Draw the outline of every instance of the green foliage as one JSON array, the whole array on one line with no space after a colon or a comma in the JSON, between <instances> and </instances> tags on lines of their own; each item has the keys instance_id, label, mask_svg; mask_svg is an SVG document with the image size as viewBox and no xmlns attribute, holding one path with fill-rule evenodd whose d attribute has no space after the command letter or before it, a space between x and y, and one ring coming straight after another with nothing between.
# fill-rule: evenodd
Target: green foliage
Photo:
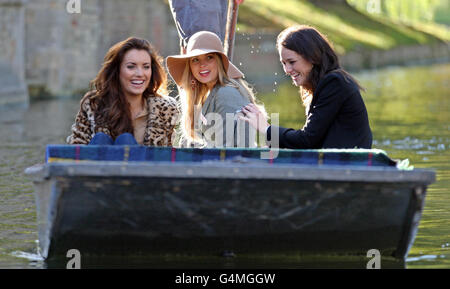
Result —
<instances>
[{"instance_id":1,"label":"green foliage","mask_svg":"<svg viewBox=\"0 0 450 289\"><path fill-rule=\"evenodd\" d=\"M450 8L448 0L414 0L410 1L400 0L347 0L347 2L361 10L366 11L371 14L377 14L385 16L395 20L400 20L404 22L419 21L426 21L428 22L435 21L437 15L441 15L441 13L448 14L450 13L449 8ZM450 25L450 22L446 23Z\"/></svg>"},{"instance_id":2,"label":"green foliage","mask_svg":"<svg viewBox=\"0 0 450 289\"><path fill-rule=\"evenodd\" d=\"M297 24L305 24L314 26L324 33L333 42L338 53L342 54L352 50L362 49L390 49L397 46L403 45L426 44L450 40L450 30L446 27L424 19L434 19L440 15L441 19L445 19L446 15L437 13L437 11L448 10L448 4L443 4L445 0L417 0L413 1L399 0L386 1L380 0L346 0L349 2L332 0L285 0L281 1L265 0L246 0L240 7L238 26L241 32L260 32L266 30L277 32L286 27ZM379 1L379 5L366 5L370 3Z\"/></svg>"},{"instance_id":3,"label":"green foliage","mask_svg":"<svg viewBox=\"0 0 450 289\"><path fill-rule=\"evenodd\" d=\"M437 37L445 41L450 41L450 31L448 27L450 24L450 2L447 0L414 0L410 1L396 0L347 0L347 2L363 13L367 13L371 16L386 21L390 21L397 24L409 26L414 29Z\"/></svg>"},{"instance_id":4,"label":"green foliage","mask_svg":"<svg viewBox=\"0 0 450 289\"><path fill-rule=\"evenodd\" d=\"M434 15L434 22L444 24L448 26L450 25L450 2L446 1L443 1L436 9Z\"/></svg>"}]
</instances>

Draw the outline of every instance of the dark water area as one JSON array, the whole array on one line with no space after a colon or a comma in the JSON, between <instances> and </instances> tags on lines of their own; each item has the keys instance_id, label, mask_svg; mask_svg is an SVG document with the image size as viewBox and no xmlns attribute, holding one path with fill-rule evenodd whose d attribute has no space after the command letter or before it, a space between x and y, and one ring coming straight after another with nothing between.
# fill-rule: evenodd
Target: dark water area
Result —
<instances>
[{"instance_id":1,"label":"dark water area","mask_svg":"<svg viewBox=\"0 0 450 289\"><path fill-rule=\"evenodd\" d=\"M415 242L405 263L400 263L394 260L382 260L381 268L450 268L450 82L450 63L429 66L407 67L395 67L374 71L360 72L354 75L367 90L363 95L368 111L374 138L373 147L384 150L394 159L407 159L416 168L435 169L438 180L428 188L425 207ZM26 111L10 111L0 116L0 213L0 268L65 268L65 263L45 263L37 253L37 238L36 211L32 180L23 172L27 167L44 162L45 145L50 144L64 144L79 105L79 99L35 100ZM270 256L255 258L248 256L206 258L179 256L165 256L147 260L109 260L85 262L85 267L144 267L169 268L173 267L234 268L364 268L368 258L343 256ZM265 103L268 113L280 112L280 126L299 128L303 126L305 114L296 89L287 79L273 84L266 92L258 91L258 97Z\"/></svg>"}]
</instances>

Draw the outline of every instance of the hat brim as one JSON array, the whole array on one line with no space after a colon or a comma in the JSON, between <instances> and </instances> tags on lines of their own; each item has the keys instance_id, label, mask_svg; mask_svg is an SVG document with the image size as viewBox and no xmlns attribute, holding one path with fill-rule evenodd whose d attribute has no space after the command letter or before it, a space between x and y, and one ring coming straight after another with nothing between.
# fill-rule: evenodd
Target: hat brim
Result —
<instances>
[{"instance_id":1,"label":"hat brim","mask_svg":"<svg viewBox=\"0 0 450 289\"><path fill-rule=\"evenodd\" d=\"M203 49L195 49L184 55L178 55L168 56L166 59L166 66L170 75L175 82L178 86L182 86L181 82L184 70L187 62L189 58L210 53L218 53L222 57L222 61L225 69L229 78L242 78L244 75L238 68L229 61L227 56L223 52L215 50Z\"/></svg>"}]
</instances>

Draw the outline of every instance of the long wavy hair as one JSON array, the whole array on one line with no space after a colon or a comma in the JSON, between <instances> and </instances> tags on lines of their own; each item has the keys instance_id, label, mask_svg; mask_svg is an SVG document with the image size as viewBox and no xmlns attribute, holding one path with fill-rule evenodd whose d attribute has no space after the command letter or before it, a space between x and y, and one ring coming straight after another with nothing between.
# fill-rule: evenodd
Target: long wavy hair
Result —
<instances>
[{"instance_id":1,"label":"long wavy hair","mask_svg":"<svg viewBox=\"0 0 450 289\"><path fill-rule=\"evenodd\" d=\"M122 90L120 82L120 68L124 57L127 52L134 49L147 51L151 58L151 66L152 72L150 81L148 86L143 93L143 100L145 104L149 97L160 97L167 94L167 75L162 64L163 59L149 42L144 39L131 37L123 41L117 43L110 48L106 54L101 68L97 75L90 83L91 93L84 96L81 101L82 104L89 99L95 114L95 120L98 125L109 129L112 137L114 138L123 133L128 132L133 134L133 127L130 106Z\"/></svg>"},{"instance_id":2,"label":"long wavy hair","mask_svg":"<svg viewBox=\"0 0 450 289\"><path fill-rule=\"evenodd\" d=\"M187 62L181 80L180 98L182 115L180 129L182 130L181 134L185 137L191 140L199 140L200 138L196 135L195 120L197 119L203 105L209 95L210 91L207 85L202 83L195 79L189 66L190 58ZM254 91L246 81L241 78L237 79L233 79L228 76L223 64L222 59L217 53L214 53L214 58L217 62L218 70L218 79L216 85L225 86L231 86L236 88L247 97L250 102L258 106L262 113L266 114L265 110L263 105L257 102Z\"/></svg>"},{"instance_id":3,"label":"long wavy hair","mask_svg":"<svg viewBox=\"0 0 450 289\"><path fill-rule=\"evenodd\" d=\"M341 73L348 82L353 82L359 89L364 90L359 84L358 81L342 68L337 55L333 48L331 43L326 36L313 27L305 25L296 25L285 29L277 36L277 48L279 52L282 46L283 47L296 52L303 58L312 64L313 67L308 76L307 81L307 85L300 87L300 93L303 104L307 109L306 111L308 111L316 88L320 80L327 74L331 72Z\"/></svg>"}]
</instances>

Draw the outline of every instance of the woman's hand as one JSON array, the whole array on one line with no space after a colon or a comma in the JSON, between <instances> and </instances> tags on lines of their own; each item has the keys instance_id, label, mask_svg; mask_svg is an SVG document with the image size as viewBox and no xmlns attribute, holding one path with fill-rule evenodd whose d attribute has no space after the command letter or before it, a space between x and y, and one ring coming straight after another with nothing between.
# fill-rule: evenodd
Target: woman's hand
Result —
<instances>
[{"instance_id":1,"label":"woman's hand","mask_svg":"<svg viewBox=\"0 0 450 289\"><path fill-rule=\"evenodd\" d=\"M251 103L242 108L242 114L239 114L239 119L243 120L249 123L249 124L260 132L264 134L266 133L268 127L270 126L266 118L261 112L258 108L257 106L252 103Z\"/></svg>"}]
</instances>

